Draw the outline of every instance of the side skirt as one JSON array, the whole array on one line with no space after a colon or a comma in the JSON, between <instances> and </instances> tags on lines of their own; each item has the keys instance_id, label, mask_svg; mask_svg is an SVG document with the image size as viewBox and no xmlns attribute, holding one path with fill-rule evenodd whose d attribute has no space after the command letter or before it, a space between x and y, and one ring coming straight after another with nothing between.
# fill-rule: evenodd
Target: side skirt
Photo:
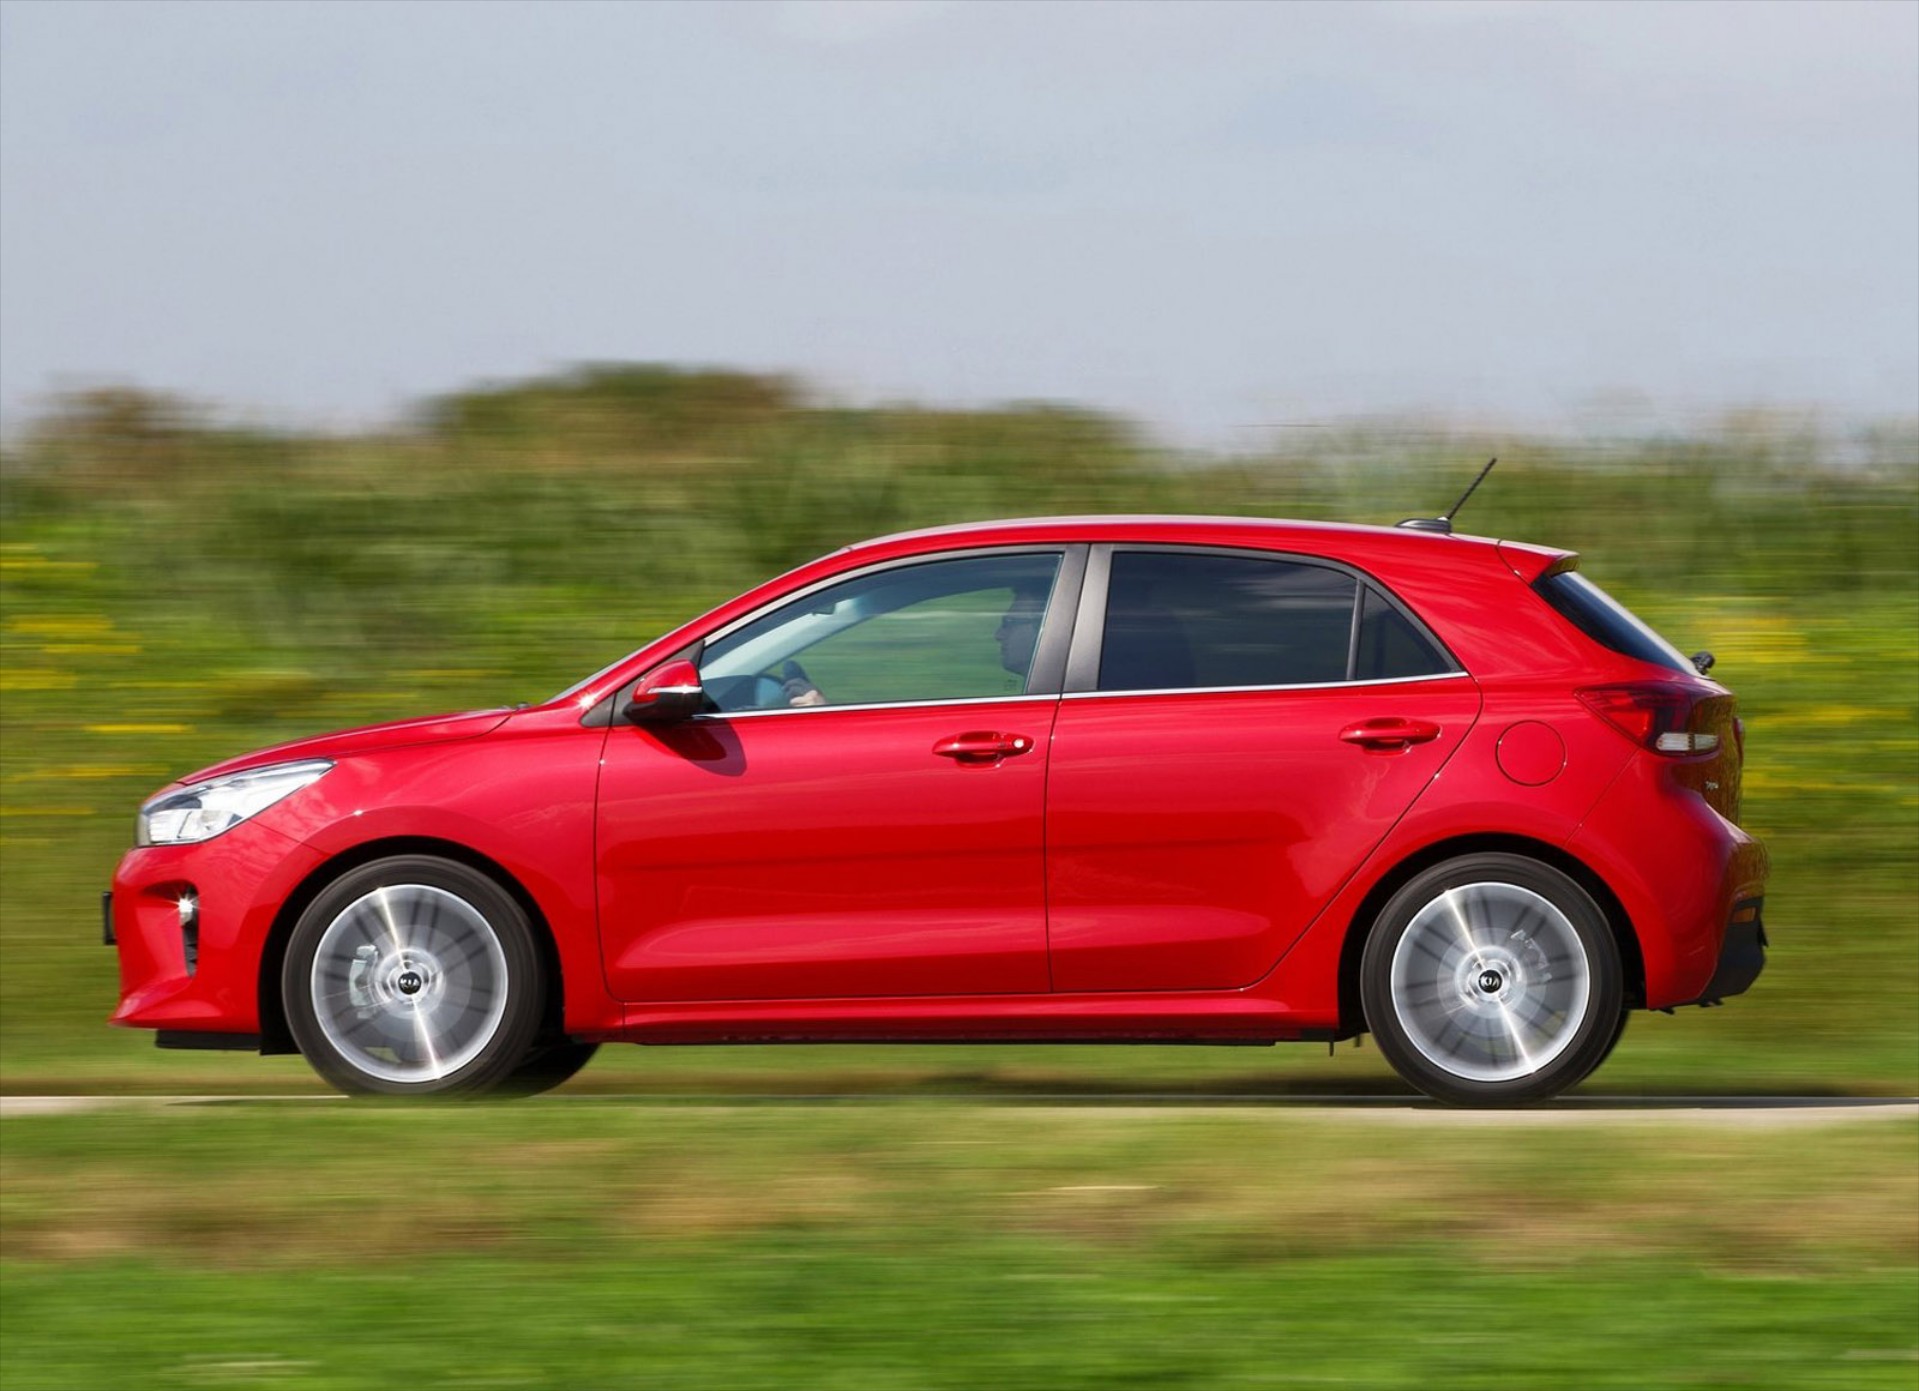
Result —
<instances>
[{"instance_id":1,"label":"side skirt","mask_svg":"<svg viewBox=\"0 0 1919 1391\"><path fill-rule=\"evenodd\" d=\"M1292 1012L1272 998L1240 991L1179 994L1045 995L629 1004L618 1038L638 1043L890 1042L1216 1044L1263 1045L1287 1041L1326 1041L1341 1037L1338 1020Z\"/></svg>"}]
</instances>

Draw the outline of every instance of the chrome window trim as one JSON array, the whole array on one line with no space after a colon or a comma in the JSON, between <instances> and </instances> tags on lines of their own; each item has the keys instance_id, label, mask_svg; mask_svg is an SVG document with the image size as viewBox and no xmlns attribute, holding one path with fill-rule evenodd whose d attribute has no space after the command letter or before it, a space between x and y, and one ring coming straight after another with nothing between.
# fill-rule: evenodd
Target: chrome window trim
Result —
<instances>
[{"instance_id":1,"label":"chrome window trim","mask_svg":"<svg viewBox=\"0 0 1919 1391\"><path fill-rule=\"evenodd\" d=\"M1105 691L1069 691L1059 698L1069 700L1100 698L1106 699L1136 696L1188 695L1301 691L1306 690L1346 690L1398 685L1409 685L1442 680L1471 679L1470 674L1462 669L1420 676L1254 686L1197 686Z\"/></svg>"},{"instance_id":2,"label":"chrome window trim","mask_svg":"<svg viewBox=\"0 0 1919 1391\"><path fill-rule=\"evenodd\" d=\"M914 701L832 704L723 712L704 712L688 717L688 722L729 722L741 719L754 719L772 716L815 715L834 712L895 710L958 706L1055 703L1061 698L1059 693L1045 693Z\"/></svg>"}]
</instances>

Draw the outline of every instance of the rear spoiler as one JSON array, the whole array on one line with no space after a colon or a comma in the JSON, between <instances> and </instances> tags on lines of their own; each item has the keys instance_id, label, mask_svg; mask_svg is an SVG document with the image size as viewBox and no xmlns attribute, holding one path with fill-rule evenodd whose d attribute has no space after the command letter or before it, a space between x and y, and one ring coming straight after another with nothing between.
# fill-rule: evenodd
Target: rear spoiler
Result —
<instances>
[{"instance_id":1,"label":"rear spoiler","mask_svg":"<svg viewBox=\"0 0 1919 1391\"><path fill-rule=\"evenodd\" d=\"M1502 540L1496 543L1498 554L1516 576L1530 586L1547 576L1578 568L1578 553L1512 541Z\"/></svg>"}]
</instances>

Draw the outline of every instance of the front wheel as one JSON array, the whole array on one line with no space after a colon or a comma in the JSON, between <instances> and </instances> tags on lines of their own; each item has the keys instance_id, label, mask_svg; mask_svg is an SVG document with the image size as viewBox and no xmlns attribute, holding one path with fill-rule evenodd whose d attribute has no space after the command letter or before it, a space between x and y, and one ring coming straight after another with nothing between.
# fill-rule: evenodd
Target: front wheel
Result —
<instances>
[{"instance_id":1,"label":"front wheel","mask_svg":"<svg viewBox=\"0 0 1919 1391\"><path fill-rule=\"evenodd\" d=\"M1420 873L1390 899L1369 933L1361 964L1361 991L1366 1020L1387 1059L1405 1080L1438 1100L1465 1106L1513 1105L1548 1099L1584 1079L1602 1060L1618 1037L1623 1007L1623 974L1618 948L1604 914L1580 885L1557 869L1521 856L1491 852L1460 857Z\"/></svg>"},{"instance_id":2,"label":"front wheel","mask_svg":"<svg viewBox=\"0 0 1919 1391\"><path fill-rule=\"evenodd\" d=\"M508 1083L528 1061L541 1021L544 986L542 963L526 915L515 900L491 879L464 865L428 856L395 856L352 869L322 891L301 916L291 936L281 979L288 1024L300 1051L324 1078L345 1092L408 1096L479 1094Z\"/></svg>"}]
</instances>

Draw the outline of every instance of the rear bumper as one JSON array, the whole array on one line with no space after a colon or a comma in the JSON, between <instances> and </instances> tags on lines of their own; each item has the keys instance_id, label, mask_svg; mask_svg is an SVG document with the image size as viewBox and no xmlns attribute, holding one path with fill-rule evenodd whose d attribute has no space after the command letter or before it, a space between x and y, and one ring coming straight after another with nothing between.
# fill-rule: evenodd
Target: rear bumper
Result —
<instances>
[{"instance_id":1,"label":"rear bumper","mask_svg":"<svg viewBox=\"0 0 1919 1391\"><path fill-rule=\"evenodd\" d=\"M1763 899L1748 899L1736 904L1722 943L1717 968L1698 1003L1714 1003L1745 992L1763 971L1768 942L1763 923Z\"/></svg>"}]
</instances>

